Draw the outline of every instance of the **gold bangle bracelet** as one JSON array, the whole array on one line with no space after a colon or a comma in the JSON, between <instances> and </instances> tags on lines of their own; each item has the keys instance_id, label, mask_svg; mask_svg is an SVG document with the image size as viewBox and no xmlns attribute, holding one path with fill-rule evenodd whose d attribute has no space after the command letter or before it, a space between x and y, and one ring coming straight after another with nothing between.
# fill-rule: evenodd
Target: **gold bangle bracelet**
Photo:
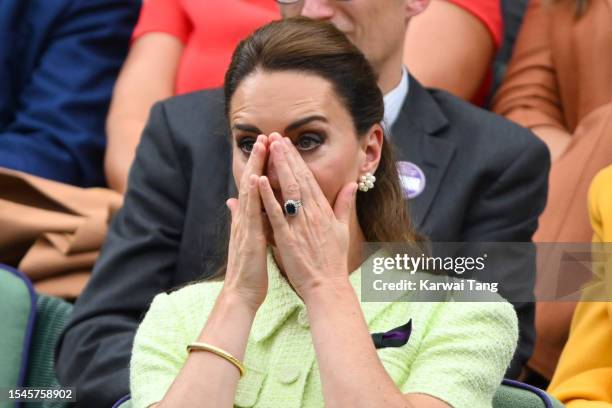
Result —
<instances>
[{"instance_id":1,"label":"gold bangle bracelet","mask_svg":"<svg viewBox=\"0 0 612 408\"><path fill-rule=\"evenodd\" d=\"M237 359L233 356L227 352L217 347L205 343L196 342L190 343L187 347L187 352L196 351L205 351L210 352L218 356L223 358L233 364L239 371L241 378L245 373L245 368L243 364Z\"/></svg>"}]
</instances>

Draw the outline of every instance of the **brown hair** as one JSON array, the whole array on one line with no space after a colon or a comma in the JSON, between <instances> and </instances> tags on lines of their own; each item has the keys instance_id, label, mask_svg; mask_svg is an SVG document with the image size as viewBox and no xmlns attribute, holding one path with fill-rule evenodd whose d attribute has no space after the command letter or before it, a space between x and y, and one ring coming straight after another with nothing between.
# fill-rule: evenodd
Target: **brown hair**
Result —
<instances>
[{"instance_id":1,"label":"brown hair","mask_svg":"<svg viewBox=\"0 0 612 408\"><path fill-rule=\"evenodd\" d=\"M358 137L364 137L371 128L383 120L384 112L383 97L377 83L377 76L361 51L348 40L345 35L329 23L298 17L273 22L263 26L239 44L233 55L231 64L225 76L225 99L227 116L232 97L241 82L249 75L259 70L268 71L298 71L311 73L329 81L338 96L351 115ZM413 229L401 188L391 145L383 143L380 162L376 172L376 185L374 189L357 195L357 215L366 240L370 242L415 242L421 240Z\"/></svg>"}]
</instances>

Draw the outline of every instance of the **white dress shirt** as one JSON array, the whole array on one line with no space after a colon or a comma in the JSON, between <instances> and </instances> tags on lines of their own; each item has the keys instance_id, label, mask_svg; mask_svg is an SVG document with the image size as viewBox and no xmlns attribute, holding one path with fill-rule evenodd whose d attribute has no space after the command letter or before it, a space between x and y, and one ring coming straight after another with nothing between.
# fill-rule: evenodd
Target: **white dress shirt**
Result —
<instances>
[{"instance_id":1,"label":"white dress shirt","mask_svg":"<svg viewBox=\"0 0 612 408\"><path fill-rule=\"evenodd\" d=\"M408 73L405 67L402 68L402 77L399 84L392 90L385 95L384 96L384 105L385 109L383 126L386 130L390 130L391 126L395 123L400 113L405 100L409 91L409 80ZM387 136L389 136L389 132L387 132Z\"/></svg>"}]
</instances>

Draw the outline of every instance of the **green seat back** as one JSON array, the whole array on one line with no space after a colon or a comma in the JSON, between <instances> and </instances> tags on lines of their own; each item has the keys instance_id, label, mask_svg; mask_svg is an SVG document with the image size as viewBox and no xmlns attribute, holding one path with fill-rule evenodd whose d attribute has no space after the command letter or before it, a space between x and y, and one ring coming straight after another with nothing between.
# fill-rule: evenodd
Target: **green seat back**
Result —
<instances>
[{"instance_id":1,"label":"green seat back","mask_svg":"<svg viewBox=\"0 0 612 408\"><path fill-rule=\"evenodd\" d=\"M73 305L59 298L39 294L37 304L37 313L35 328L31 343L27 374L25 383L27 387L44 388L62 388L55 375L54 362L54 351L55 347L72 311ZM67 402L55 401L47 401L43 403L29 403L32 408L40 407L49 408L63 408L69 406Z\"/></svg>"},{"instance_id":2,"label":"green seat back","mask_svg":"<svg viewBox=\"0 0 612 408\"><path fill-rule=\"evenodd\" d=\"M509 380L504 380L501 386L499 387L493 400L493 408L561 408L565 406L545 392L537 388L517 381Z\"/></svg>"},{"instance_id":3,"label":"green seat back","mask_svg":"<svg viewBox=\"0 0 612 408\"><path fill-rule=\"evenodd\" d=\"M61 299L44 295L36 295L28 278L13 268L0 264L0 388L7 387L61 388L55 374L54 365L54 349L72 310L72 305ZM26 407L62 408L67 407L69 403L61 402L47 401L45 402L28 402ZM15 408L18 404L0 401L0 408Z\"/></svg>"},{"instance_id":4,"label":"green seat back","mask_svg":"<svg viewBox=\"0 0 612 408\"><path fill-rule=\"evenodd\" d=\"M26 373L31 334L34 327L36 308L36 297L30 281L25 275L10 267L0 264L0 360L0 388L13 388L25 385L25 377ZM5 401L0 401L0 408L13 408L16 404Z\"/></svg>"}]
</instances>

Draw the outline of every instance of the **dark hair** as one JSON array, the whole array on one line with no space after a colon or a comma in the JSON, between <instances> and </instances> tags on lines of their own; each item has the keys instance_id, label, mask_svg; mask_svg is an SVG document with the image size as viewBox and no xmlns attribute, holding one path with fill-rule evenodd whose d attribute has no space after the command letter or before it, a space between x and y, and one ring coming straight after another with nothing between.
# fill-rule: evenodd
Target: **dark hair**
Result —
<instances>
[{"instance_id":1,"label":"dark hair","mask_svg":"<svg viewBox=\"0 0 612 408\"><path fill-rule=\"evenodd\" d=\"M376 124L382 123L384 113L383 97L377 83L377 76L361 51L348 40L345 35L329 23L298 17L272 22L260 28L239 44L233 55L231 63L225 77L225 114L229 115L232 96L245 78L258 71L294 71L310 73L328 81L350 114L358 137L363 137ZM366 240L370 242L420 242L421 238L413 230L406 203L401 189L397 170L391 147L388 143L383 143L380 162L376 174L376 185L374 189L357 195L357 215Z\"/></svg>"}]
</instances>

